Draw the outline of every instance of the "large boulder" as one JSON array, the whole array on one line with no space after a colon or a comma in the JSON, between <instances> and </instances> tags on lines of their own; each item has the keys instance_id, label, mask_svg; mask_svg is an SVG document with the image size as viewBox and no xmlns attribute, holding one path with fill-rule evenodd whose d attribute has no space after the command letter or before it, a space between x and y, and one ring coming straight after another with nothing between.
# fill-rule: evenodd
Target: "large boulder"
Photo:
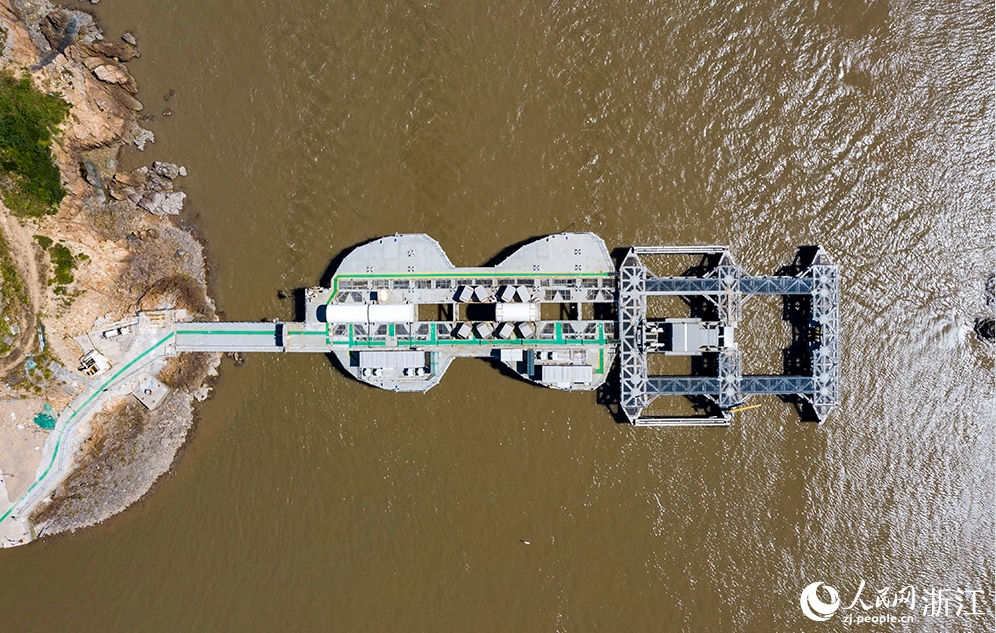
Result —
<instances>
[{"instance_id":1,"label":"large boulder","mask_svg":"<svg viewBox=\"0 0 996 633\"><path fill-rule=\"evenodd\" d=\"M96 41L89 45L93 51L102 56L124 62L140 56L140 54L137 47L124 41L119 42Z\"/></svg>"},{"instance_id":2,"label":"large boulder","mask_svg":"<svg viewBox=\"0 0 996 633\"><path fill-rule=\"evenodd\" d=\"M185 200L186 194L182 192L167 193L159 191L148 191L141 199L137 205L155 215L178 215L182 209Z\"/></svg>"},{"instance_id":3,"label":"large boulder","mask_svg":"<svg viewBox=\"0 0 996 633\"><path fill-rule=\"evenodd\" d=\"M130 74L119 64L111 62L100 65L93 69L93 73L103 82L121 85L127 83L130 79Z\"/></svg>"},{"instance_id":4,"label":"large boulder","mask_svg":"<svg viewBox=\"0 0 996 633\"><path fill-rule=\"evenodd\" d=\"M122 63L103 57L90 56L83 60L84 65L102 82L116 86L119 86L132 95L136 94L138 90L137 83L126 67Z\"/></svg>"},{"instance_id":5,"label":"large boulder","mask_svg":"<svg viewBox=\"0 0 996 633\"><path fill-rule=\"evenodd\" d=\"M38 24L39 29L53 50L58 50L64 47L68 40L72 38L74 29L70 30L73 21L70 13L62 9L54 9L46 15L44 19L40 20Z\"/></svg>"},{"instance_id":6,"label":"large boulder","mask_svg":"<svg viewBox=\"0 0 996 633\"><path fill-rule=\"evenodd\" d=\"M160 162L158 161L153 163L152 168L155 173L170 180L175 180L180 174L180 168L178 165L166 162Z\"/></svg>"}]
</instances>

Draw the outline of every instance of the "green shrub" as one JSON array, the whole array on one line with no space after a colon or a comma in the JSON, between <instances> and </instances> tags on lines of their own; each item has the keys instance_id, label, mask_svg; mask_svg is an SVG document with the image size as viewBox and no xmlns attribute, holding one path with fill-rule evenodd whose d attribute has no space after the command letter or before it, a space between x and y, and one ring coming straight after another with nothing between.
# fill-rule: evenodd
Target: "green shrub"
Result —
<instances>
[{"instance_id":1,"label":"green shrub","mask_svg":"<svg viewBox=\"0 0 996 633\"><path fill-rule=\"evenodd\" d=\"M42 249L46 250L52 245L53 241L52 239L46 236L40 235L35 235L34 237Z\"/></svg>"},{"instance_id":2,"label":"green shrub","mask_svg":"<svg viewBox=\"0 0 996 633\"><path fill-rule=\"evenodd\" d=\"M50 146L54 135L69 111L69 104L58 96L42 93L34 88L28 76L17 79L5 72L0 74L0 169L3 185L0 194L11 211L20 216L38 216L55 213L66 192L62 186L59 169L54 162Z\"/></svg>"},{"instance_id":3,"label":"green shrub","mask_svg":"<svg viewBox=\"0 0 996 633\"><path fill-rule=\"evenodd\" d=\"M49 253L54 269L54 277L51 281L61 286L67 285L73 282L74 278L73 272L77 265L74 257L69 249L61 243L55 243L50 248Z\"/></svg>"}]
</instances>

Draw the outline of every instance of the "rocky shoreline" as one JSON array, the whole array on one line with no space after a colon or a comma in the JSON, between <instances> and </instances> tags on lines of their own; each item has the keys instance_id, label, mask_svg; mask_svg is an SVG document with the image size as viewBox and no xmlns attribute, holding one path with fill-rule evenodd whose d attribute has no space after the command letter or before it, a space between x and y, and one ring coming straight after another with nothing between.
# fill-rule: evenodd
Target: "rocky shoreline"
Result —
<instances>
[{"instance_id":1,"label":"rocky shoreline","mask_svg":"<svg viewBox=\"0 0 996 633\"><path fill-rule=\"evenodd\" d=\"M178 182L187 172L182 166L160 161L127 173L119 169L120 151L129 146L142 151L155 135L139 126L138 84L125 63L141 54L136 40L129 32L114 40L102 33L93 17L82 11L55 6L46 0L0 0L0 26L3 30L2 70L17 77L27 74L36 88L59 96L70 104L69 116L52 148L67 193L56 214L35 218L18 217L0 204L0 233L29 292L31 321L20 324L23 342L7 360L0 393L0 511L15 503L41 471L45 429L24 419L34 409L61 410L93 381L76 370L82 350L73 339L89 331L96 320L116 321L142 310L182 308L201 321L215 319L214 303L208 295L202 246L190 232L176 225L172 218L181 212L186 197ZM129 395L110 402L82 428L86 436L73 457L75 466L55 493L31 513L32 537L73 530L103 521L143 497L174 462L195 421L195 401L207 396L206 382L215 373L220 356L204 354L170 360L158 378L173 389L158 407L150 411ZM51 243L69 253L74 269L70 283L52 284L56 266ZM46 370L40 380L37 366Z\"/></svg>"}]
</instances>

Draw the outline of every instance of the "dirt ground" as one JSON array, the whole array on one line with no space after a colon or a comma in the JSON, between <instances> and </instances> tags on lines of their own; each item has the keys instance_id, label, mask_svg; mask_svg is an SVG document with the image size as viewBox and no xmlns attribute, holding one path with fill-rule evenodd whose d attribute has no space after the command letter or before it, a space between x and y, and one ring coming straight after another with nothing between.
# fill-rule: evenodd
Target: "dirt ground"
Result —
<instances>
[{"instance_id":1,"label":"dirt ground","mask_svg":"<svg viewBox=\"0 0 996 633\"><path fill-rule=\"evenodd\" d=\"M41 449L50 433L36 425L33 420L36 414L41 413L46 401L35 398L31 399L0 400L0 474L0 479L6 488L8 498L12 500L21 496L35 479L40 460Z\"/></svg>"}]
</instances>

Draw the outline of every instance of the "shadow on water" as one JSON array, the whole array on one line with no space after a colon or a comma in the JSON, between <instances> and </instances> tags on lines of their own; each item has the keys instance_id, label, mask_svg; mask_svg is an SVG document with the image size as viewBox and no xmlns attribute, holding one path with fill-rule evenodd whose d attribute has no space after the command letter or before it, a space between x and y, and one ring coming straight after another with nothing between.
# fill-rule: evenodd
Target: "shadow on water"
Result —
<instances>
[{"instance_id":1,"label":"shadow on water","mask_svg":"<svg viewBox=\"0 0 996 633\"><path fill-rule=\"evenodd\" d=\"M783 361L783 375L812 375L812 347L819 340L820 334L819 325L811 321L812 299L809 295L785 295L783 299L782 320L789 322L792 330L791 343L782 351ZM798 248L792 263L778 269L775 274L786 276L797 276L812 264L820 247L814 245L805 245ZM794 406L801 421L814 422L819 419L810 403L798 395L782 395L779 399Z\"/></svg>"},{"instance_id":2,"label":"shadow on water","mask_svg":"<svg viewBox=\"0 0 996 633\"><path fill-rule=\"evenodd\" d=\"M623 411L620 405L620 380L619 361L617 359L609 370L607 374L605 382L595 390L595 400L596 404L605 407L611 416L614 422L621 424L629 424L630 422Z\"/></svg>"},{"instance_id":3,"label":"shadow on water","mask_svg":"<svg viewBox=\"0 0 996 633\"><path fill-rule=\"evenodd\" d=\"M485 267L491 267L499 264L521 248L549 236L545 234L543 235L538 235L526 238L503 248L490 258L482 265Z\"/></svg>"},{"instance_id":4,"label":"shadow on water","mask_svg":"<svg viewBox=\"0 0 996 633\"><path fill-rule=\"evenodd\" d=\"M630 247L616 247L610 250L610 257L617 271L621 267L626 255L630 249Z\"/></svg>"},{"instance_id":5,"label":"shadow on water","mask_svg":"<svg viewBox=\"0 0 996 633\"><path fill-rule=\"evenodd\" d=\"M341 265L345 258L352 252L360 247L374 242L387 236L380 236L356 244L340 251L337 255L333 257L320 278L319 284L324 287L330 287L332 283L335 273Z\"/></svg>"},{"instance_id":6,"label":"shadow on water","mask_svg":"<svg viewBox=\"0 0 996 633\"><path fill-rule=\"evenodd\" d=\"M786 276L795 276L802 272L812 264L819 250L819 245L803 245L798 248L791 263L778 269L775 274Z\"/></svg>"}]
</instances>

